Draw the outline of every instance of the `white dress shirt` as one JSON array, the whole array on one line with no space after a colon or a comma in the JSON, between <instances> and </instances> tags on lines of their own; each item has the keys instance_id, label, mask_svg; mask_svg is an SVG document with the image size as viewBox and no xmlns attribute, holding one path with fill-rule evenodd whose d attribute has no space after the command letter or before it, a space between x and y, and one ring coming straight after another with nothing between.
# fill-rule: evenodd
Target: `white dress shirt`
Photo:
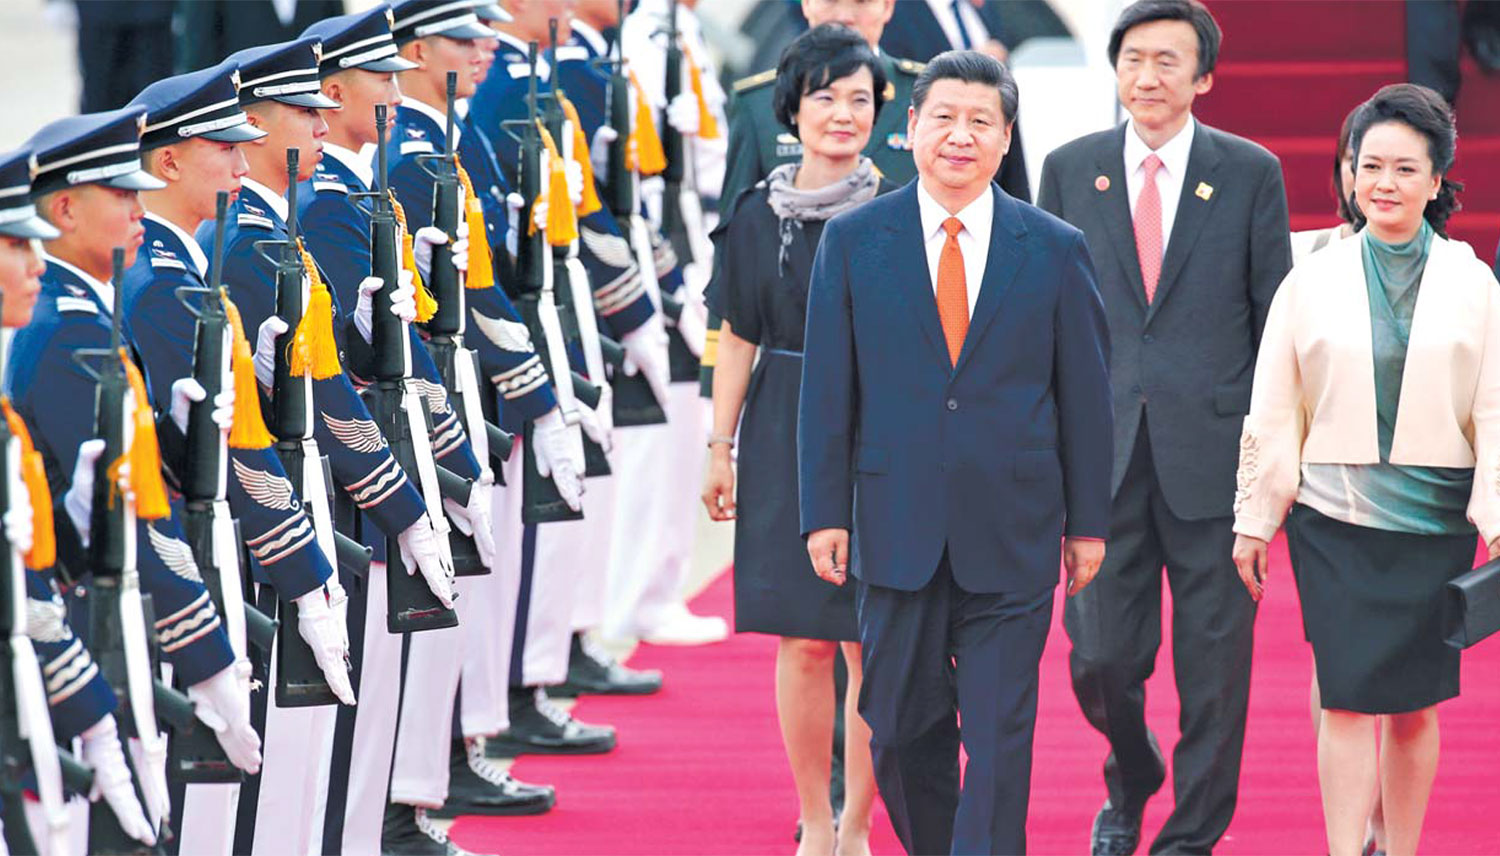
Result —
<instances>
[{"instance_id":1,"label":"white dress shirt","mask_svg":"<svg viewBox=\"0 0 1500 856\"><path fill-rule=\"evenodd\" d=\"M367 191L374 187L375 182L374 169L368 157L363 156L364 146L361 152L357 153L335 144L324 142L323 156L337 161L357 177L364 185L359 188L349 188L353 191ZM375 148L374 144L366 144L373 154ZM407 104L418 104L413 100L407 100Z\"/></svg>"},{"instance_id":2,"label":"white dress shirt","mask_svg":"<svg viewBox=\"0 0 1500 856\"><path fill-rule=\"evenodd\" d=\"M954 0L926 0L935 18L945 34L952 49L960 50L965 48L958 28L960 22L954 17ZM988 29L978 11L969 0L959 0L958 7L964 29L967 33L973 49L977 49L991 39Z\"/></svg>"},{"instance_id":3,"label":"white dress shirt","mask_svg":"<svg viewBox=\"0 0 1500 856\"><path fill-rule=\"evenodd\" d=\"M112 317L114 302L115 288L111 282L101 282L75 265L57 257L49 254L44 251L41 256L44 262L55 264L71 272L92 289L105 308L104 314L108 317Z\"/></svg>"},{"instance_id":4,"label":"white dress shirt","mask_svg":"<svg viewBox=\"0 0 1500 856\"><path fill-rule=\"evenodd\" d=\"M288 216L288 207L286 198L260 183L245 176L242 180L242 188L241 197L245 196L243 192L249 190L254 198L272 209L285 224Z\"/></svg>"},{"instance_id":5,"label":"white dress shirt","mask_svg":"<svg viewBox=\"0 0 1500 856\"><path fill-rule=\"evenodd\" d=\"M949 216L956 216L964 225L957 238L963 258L969 315L972 316L985 272L994 214L994 193L989 187L955 215L950 215L945 208L930 195L919 180L917 191L921 226L932 289L936 296L938 270L942 250L948 236L942 225Z\"/></svg>"},{"instance_id":6,"label":"white dress shirt","mask_svg":"<svg viewBox=\"0 0 1500 856\"><path fill-rule=\"evenodd\" d=\"M1164 255L1170 240L1187 168L1195 129L1195 121L1190 115L1188 122L1173 138L1154 151L1141 139L1132 119L1125 133L1123 157L1130 208L1133 218L1138 199L1145 182L1144 160L1151 154L1156 154L1163 164L1156 174L1156 183L1161 200L1163 251Z\"/></svg>"}]
</instances>

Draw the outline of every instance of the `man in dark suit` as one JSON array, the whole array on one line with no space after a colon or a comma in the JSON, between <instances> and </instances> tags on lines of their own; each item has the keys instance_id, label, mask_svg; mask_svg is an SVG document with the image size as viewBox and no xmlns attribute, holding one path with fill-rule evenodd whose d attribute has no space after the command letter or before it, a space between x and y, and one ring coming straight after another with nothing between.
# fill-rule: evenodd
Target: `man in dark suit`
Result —
<instances>
[{"instance_id":1,"label":"man in dark suit","mask_svg":"<svg viewBox=\"0 0 1500 856\"><path fill-rule=\"evenodd\" d=\"M269 0L179 0L176 61L179 71L184 72L214 65L228 55L250 47L295 40L306 28L323 19L345 14L344 0L292 0L288 3Z\"/></svg>"},{"instance_id":2,"label":"man in dark suit","mask_svg":"<svg viewBox=\"0 0 1500 856\"><path fill-rule=\"evenodd\" d=\"M943 53L925 68L914 89L908 124L919 179L829 221L820 243L810 287L799 433L801 524L816 573L837 585L855 572L865 681L859 709L871 727L876 779L898 835L910 853L1023 853L1040 655L1047 635L1061 552L1075 594L1088 584L1103 557L1108 517L1110 417L1107 329L1086 246L1078 230L999 191L990 181L1010 142L1018 91L1004 65L975 51ZM960 789L958 715L969 763Z\"/></svg>"},{"instance_id":3,"label":"man in dark suit","mask_svg":"<svg viewBox=\"0 0 1500 856\"><path fill-rule=\"evenodd\" d=\"M1085 716L1111 743L1103 771L1109 798L1094 822L1093 853L1130 854L1137 846L1143 805L1164 783L1165 763L1144 718L1144 688L1160 646L1162 566L1173 594L1173 639L1183 735L1174 754L1176 806L1150 851L1208 853L1226 829L1234 812L1248 698L1254 604L1243 590L1229 556L1240 424L1248 409L1256 350L1273 294L1290 266L1288 216L1281 170L1275 156L1253 143L1194 121L1192 100L1210 89L1221 34L1210 13L1196 0L1142 0L1124 10L1108 42L1121 102L1132 117L1120 127L1079 138L1050 154L1043 168L1039 205L1083 230L1099 277L1114 348L1111 368L1114 408L1111 550L1096 585L1066 606L1073 686Z\"/></svg>"},{"instance_id":4,"label":"man in dark suit","mask_svg":"<svg viewBox=\"0 0 1500 856\"><path fill-rule=\"evenodd\" d=\"M881 49L924 63L941 51L973 47L1007 62L1008 54L1028 38L1043 36L1068 36L1070 31L1045 0L905 0L897 3L889 25L881 40Z\"/></svg>"}]
</instances>

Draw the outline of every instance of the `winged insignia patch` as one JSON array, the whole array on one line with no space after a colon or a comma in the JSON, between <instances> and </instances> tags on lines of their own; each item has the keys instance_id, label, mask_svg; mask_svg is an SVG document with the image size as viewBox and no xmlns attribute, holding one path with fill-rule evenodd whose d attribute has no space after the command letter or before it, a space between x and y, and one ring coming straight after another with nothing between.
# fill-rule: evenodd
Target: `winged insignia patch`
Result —
<instances>
[{"instance_id":1,"label":"winged insignia patch","mask_svg":"<svg viewBox=\"0 0 1500 856\"><path fill-rule=\"evenodd\" d=\"M482 333L501 349L513 353L531 353L535 351L529 329L522 323L496 318L491 318L475 310L473 316Z\"/></svg>"},{"instance_id":2,"label":"winged insignia patch","mask_svg":"<svg viewBox=\"0 0 1500 856\"><path fill-rule=\"evenodd\" d=\"M147 525L147 530L151 546L170 571L180 578L201 584L203 581L190 547L184 541L161 533L153 526Z\"/></svg>"},{"instance_id":3,"label":"winged insignia patch","mask_svg":"<svg viewBox=\"0 0 1500 856\"><path fill-rule=\"evenodd\" d=\"M342 421L323 412L322 417L329 430L341 444L358 453L370 453L377 452L387 447L387 442L380 432L373 420L354 418Z\"/></svg>"},{"instance_id":4,"label":"winged insignia patch","mask_svg":"<svg viewBox=\"0 0 1500 856\"><path fill-rule=\"evenodd\" d=\"M295 497L293 487L287 478L273 473L248 466L236 459L230 458L237 478L248 495L259 504L274 510L293 510L299 507L300 501Z\"/></svg>"},{"instance_id":5,"label":"winged insignia patch","mask_svg":"<svg viewBox=\"0 0 1500 856\"><path fill-rule=\"evenodd\" d=\"M630 268L634 263L634 258L629 244L623 237L605 232L600 232L581 227L580 232L585 247L604 264L617 269Z\"/></svg>"},{"instance_id":6,"label":"winged insignia patch","mask_svg":"<svg viewBox=\"0 0 1500 856\"><path fill-rule=\"evenodd\" d=\"M65 608L62 604L54 601L27 600L27 614L26 635L34 641L51 643L64 641L72 637L71 631L64 622Z\"/></svg>"},{"instance_id":7,"label":"winged insignia patch","mask_svg":"<svg viewBox=\"0 0 1500 856\"><path fill-rule=\"evenodd\" d=\"M408 382L412 390L426 399L429 410L433 415L445 414L448 410L447 391L443 386L423 378L410 378Z\"/></svg>"}]
</instances>

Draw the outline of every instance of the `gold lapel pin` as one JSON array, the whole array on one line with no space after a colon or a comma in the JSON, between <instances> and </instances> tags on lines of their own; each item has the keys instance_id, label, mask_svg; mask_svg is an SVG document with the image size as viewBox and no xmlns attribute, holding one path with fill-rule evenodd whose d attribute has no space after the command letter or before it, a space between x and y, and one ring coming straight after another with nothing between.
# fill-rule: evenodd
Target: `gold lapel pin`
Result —
<instances>
[{"instance_id":1,"label":"gold lapel pin","mask_svg":"<svg viewBox=\"0 0 1500 856\"><path fill-rule=\"evenodd\" d=\"M1104 192L1108 190L1110 186L1110 182L1108 177L1104 175L1098 175L1095 180L1094 185L1097 191Z\"/></svg>"},{"instance_id":2,"label":"gold lapel pin","mask_svg":"<svg viewBox=\"0 0 1500 856\"><path fill-rule=\"evenodd\" d=\"M1205 182L1200 182L1195 191L1195 195L1202 200L1209 201L1214 191L1213 187Z\"/></svg>"}]
</instances>

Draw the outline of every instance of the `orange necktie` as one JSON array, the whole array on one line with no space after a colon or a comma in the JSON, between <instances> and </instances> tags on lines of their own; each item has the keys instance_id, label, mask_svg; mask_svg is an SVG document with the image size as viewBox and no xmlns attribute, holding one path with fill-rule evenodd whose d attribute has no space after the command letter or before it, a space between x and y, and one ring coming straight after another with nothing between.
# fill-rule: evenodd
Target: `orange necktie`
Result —
<instances>
[{"instance_id":1,"label":"orange necktie","mask_svg":"<svg viewBox=\"0 0 1500 856\"><path fill-rule=\"evenodd\" d=\"M939 258L936 291L936 302L951 361L955 366L961 351L970 320L964 263L957 236L963 228L962 222L955 217L949 217L942 224L947 236Z\"/></svg>"}]
</instances>

